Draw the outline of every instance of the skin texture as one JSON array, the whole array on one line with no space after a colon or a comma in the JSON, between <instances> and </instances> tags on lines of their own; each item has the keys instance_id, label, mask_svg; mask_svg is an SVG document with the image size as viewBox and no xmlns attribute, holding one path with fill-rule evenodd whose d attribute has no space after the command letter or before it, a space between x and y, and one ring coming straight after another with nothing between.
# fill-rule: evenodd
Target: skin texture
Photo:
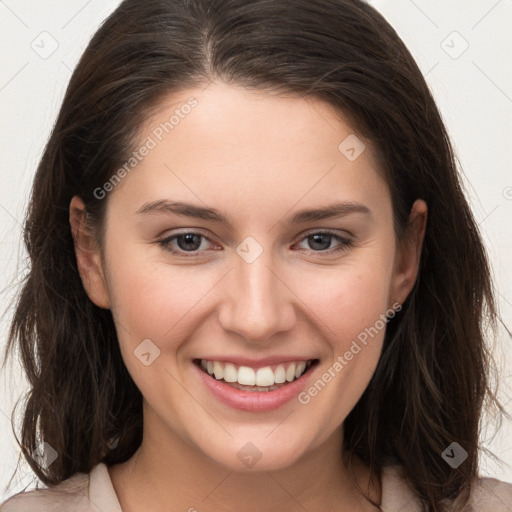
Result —
<instances>
[{"instance_id":1,"label":"skin texture","mask_svg":"<svg viewBox=\"0 0 512 512\"><path fill-rule=\"evenodd\" d=\"M195 358L217 359L225 353L252 358L296 354L298 360L316 358L321 361L308 378L311 386L346 351L361 332L375 324L382 314L407 297L416 279L427 214L425 202L417 200L411 212L409 236L398 244L393 228L391 199L387 185L379 172L369 146L352 162L337 147L354 129L333 112L332 106L318 99L279 96L213 81L207 88L192 88L169 96L141 130L141 144L192 95L199 104L172 129L108 195L105 244L100 250L84 225L84 204L77 195L69 204L79 270L87 293L94 303L112 311L125 364L144 397L144 440L131 460L108 469L124 511L194 510L226 511L297 510L375 510L360 495L343 468L342 423L367 387L379 359L384 335L384 328L305 406L294 400L271 412L238 411L221 403L203 386L191 361ZM166 212L136 214L142 204L159 199L182 201L219 210L232 222L232 229L212 221L185 217ZM371 211L292 225L286 219L299 210L322 207L336 201L359 202ZM175 239L166 246L182 252L182 256L168 251L157 241L185 231L204 235L195 256L187 256L187 242ZM160 356L146 367L133 352L147 338L160 349ZM244 260L235 250L250 235L263 250L251 264ZM246 467L236 455L250 441L263 455L253 467ZM348 247L334 237L321 239L321 251L310 236L328 229L351 241ZM369 485L367 468L357 463L357 479L365 489ZM368 489L375 500L380 501L380 482L372 481Z\"/></svg>"}]
</instances>

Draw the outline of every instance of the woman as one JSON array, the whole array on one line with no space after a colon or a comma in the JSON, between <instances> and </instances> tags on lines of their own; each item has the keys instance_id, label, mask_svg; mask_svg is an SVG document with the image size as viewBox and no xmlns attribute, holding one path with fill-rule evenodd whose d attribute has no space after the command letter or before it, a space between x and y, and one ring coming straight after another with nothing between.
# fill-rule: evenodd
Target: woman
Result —
<instances>
[{"instance_id":1,"label":"woman","mask_svg":"<svg viewBox=\"0 0 512 512\"><path fill-rule=\"evenodd\" d=\"M12 323L9 348L18 347L32 388L23 419L20 445L30 466L49 489L19 494L2 504L2 512L21 510L212 511L309 510L494 510L512 506L512 485L478 477L478 425L487 398L497 405L488 383L489 359L483 337L483 322L496 320L488 263L476 224L462 192L449 139L423 77L401 40L381 15L362 1L125 0L94 35L72 77L58 118L36 175L24 235L32 263Z\"/></svg>"}]
</instances>

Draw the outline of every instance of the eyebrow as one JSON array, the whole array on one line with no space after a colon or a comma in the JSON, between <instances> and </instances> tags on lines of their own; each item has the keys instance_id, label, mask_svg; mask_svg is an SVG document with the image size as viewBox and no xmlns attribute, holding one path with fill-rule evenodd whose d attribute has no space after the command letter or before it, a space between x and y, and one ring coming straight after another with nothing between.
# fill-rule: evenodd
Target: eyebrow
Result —
<instances>
[{"instance_id":1,"label":"eyebrow","mask_svg":"<svg viewBox=\"0 0 512 512\"><path fill-rule=\"evenodd\" d=\"M172 201L165 199L161 199L145 203L137 210L136 214L165 213L170 213L205 220L216 222L225 226L230 229L233 229L232 224L227 217L214 208L206 208L197 206L189 203L178 201ZM304 209L297 212L290 217L284 218L287 223L294 225L331 218L336 218L345 216L354 213L360 213L371 216L371 211L368 207L361 203L352 201L346 202L336 202L323 207L311 209Z\"/></svg>"}]
</instances>

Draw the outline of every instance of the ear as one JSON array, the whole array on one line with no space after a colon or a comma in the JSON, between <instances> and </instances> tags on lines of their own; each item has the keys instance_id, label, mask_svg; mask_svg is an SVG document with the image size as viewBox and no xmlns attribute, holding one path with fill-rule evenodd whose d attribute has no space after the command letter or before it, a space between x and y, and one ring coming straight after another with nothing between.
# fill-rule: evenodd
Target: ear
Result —
<instances>
[{"instance_id":1,"label":"ear","mask_svg":"<svg viewBox=\"0 0 512 512\"><path fill-rule=\"evenodd\" d=\"M92 229L88 221L85 205L79 196L74 196L70 202L69 217L78 269L85 290L92 302L98 306L107 309L110 307L110 302L107 289L99 248Z\"/></svg>"},{"instance_id":2,"label":"ear","mask_svg":"<svg viewBox=\"0 0 512 512\"><path fill-rule=\"evenodd\" d=\"M411 210L407 226L402 240L400 241L395 262L394 274L389 298L391 303L397 302L401 304L405 301L412 289L418 275L421 253L427 221L427 206L424 200L419 199L414 202Z\"/></svg>"}]
</instances>

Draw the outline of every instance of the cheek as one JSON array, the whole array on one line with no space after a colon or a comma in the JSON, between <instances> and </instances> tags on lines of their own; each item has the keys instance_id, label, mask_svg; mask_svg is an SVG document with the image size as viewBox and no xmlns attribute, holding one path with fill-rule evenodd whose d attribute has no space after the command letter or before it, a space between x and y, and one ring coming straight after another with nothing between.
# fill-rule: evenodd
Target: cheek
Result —
<instances>
[{"instance_id":1,"label":"cheek","mask_svg":"<svg viewBox=\"0 0 512 512\"><path fill-rule=\"evenodd\" d=\"M320 280L318 273L303 281L304 300L320 317L324 337L328 342L329 352L325 359L318 377L299 399L301 404L314 407L318 415L333 428L340 424L355 405L368 385L379 361L386 328L386 318L388 294L391 278L391 263L381 253L381 256L341 267L336 272L328 273ZM306 290L310 290L309 295L304 294Z\"/></svg>"},{"instance_id":2,"label":"cheek","mask_svg":"<svg viewBox=\"0 0 512 512\"><path fill-rule=\"evenodd\" d=\"M145 338L153 338L161 342L180 329L182 320L198 305L198 300L214 286L214 276L198 267L175 266L166 263L164 259L147 258L146 254L155 250L144 246L129 256L118 259L109 272L109 291L113 299L116 322L126 326L132 339Z\"/></svg>"},{"instance_id":3,"label":"cheek","mask_svg":"<svg viewBox=\"0 0 512 512\"><path fill-rule=\"evenodd\" d=\"M341 287L332 290L331 300L326 302L324 310L326 312L325 321L329 324L333 364L338 363L331 371L343 375L344 385L349 387L345 391L349 391L351 386L355 385L354 392L358 389L362 392L365 386L360 390L360 386L368 381L378 361L384 337L386 324L385 320L387 293L387 282L376 283L375 276L357 274L344 280Z\"/></svg>"},{"instance_id":4,"label":"cheek","mask_svg":"<svg viewBox=\"0 0 512 512\"><path fill-rule=\"evenodd\" d=\"M155 399L155 390L162 390L170 386L172 396L179 397L186 401L180 386L174 384L172 377L176 368L176 354L180 347L188 338L191 332L190 320L196 321L197 312L201 310L199 300L214 286L214 279L207 273L192 267L188 270L183 267L171 266L164 261L147 258L148 246L133 251L133 246L124 253L126 257L116 259L115 264L109 266L109 292L112 298L112 309L123 359L131 376L146 399ZM143 355L149 351L149 365L145 366Z\"/></svg>"},{"instance_id":5,"label":"cheek","mask_svg":"<svg viewBox=\"0 0 512 512\"><path fill-rule=\"evenodd\" d=\"M382 328L380 320L388 308L388 298L391 279L390 265L383 265L375 263L363 262L352 265L344 265L335 270L331 269L323 274L318 272L312 272L309 276L305 273L301 277L301 290L300 295L305 304L321 319L325 329L326 336L331 340L331 344L336 351L345 351L345 347L362 332L379 321L378 325Z\"/></svg>"}]
</instances>

